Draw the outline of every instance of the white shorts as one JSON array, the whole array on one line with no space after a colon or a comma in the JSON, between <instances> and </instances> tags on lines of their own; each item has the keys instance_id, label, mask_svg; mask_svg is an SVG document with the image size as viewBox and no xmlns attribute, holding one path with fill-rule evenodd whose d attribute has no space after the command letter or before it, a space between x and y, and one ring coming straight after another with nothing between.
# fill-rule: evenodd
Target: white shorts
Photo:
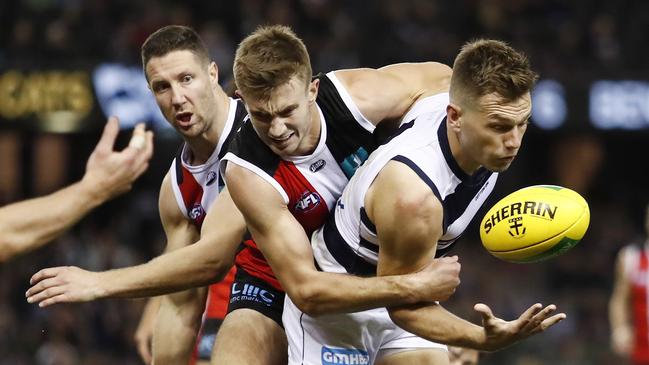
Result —
<instances>
[{"instance_id":1,"label":"white shorts","mask_svg":"<svg viewBox=\"0 0 649 365\"><path fill-rule=\"evenodd\" d=\"M384 355L418 349L441 349L448 351L446 346L423 339L396 326L389 317L388 311L384 308L380 308L354 313L326 315L316 317L312 317L300 311L292 302L287 295L284 304L283 321L289 343L289 364L320 365L330 365L337 364L352 365L373 364Z\"/></svg>"}]
</instances>

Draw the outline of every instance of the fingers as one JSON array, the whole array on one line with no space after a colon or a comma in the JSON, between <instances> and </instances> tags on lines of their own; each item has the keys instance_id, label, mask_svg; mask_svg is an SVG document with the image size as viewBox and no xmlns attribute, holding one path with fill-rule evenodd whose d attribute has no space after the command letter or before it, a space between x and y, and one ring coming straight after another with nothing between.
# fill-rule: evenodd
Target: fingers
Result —
<instances>
[{"instance_id":1,"label":"fingers","mask_svg":"<svg viewBox=\"0 0 649 365\"><path fill-rule=\"evenodd\" d=\"M543 308L542 304L538 303L535 303L535 304L529 307L524 313L519 316L519 320L525 323L530 321L533 317L539 313Z\"/></svg>"},{"instance_id":2,"label":"fingers","mask_svg":"<svg viewBox=\"0 0 649 365\"><path fill-rule=\"evenodd\" d=\"M60 279L57 277L51 277L38 282L37 284L28 289L25 294L28 299L28 302L32 302L29 298L44 291L48 289L56 286L62 284Z\"/></svg>"},{"instance_id":3,"label":"fingers","mask_svg":"<svg viewBox=\"0 0 649 365\"><path fill-rule=\"evenodd\" d=\"M153 139L154 135L152 131L144 131L144 124L138 124L129 143L128 147L123 150L122 153L125 159L132 159L134 166L140 166L147 163L151 158L153 154Z\"/></svg>"},{"instance_id":4,"label":"fingers","mask_svg":"<svg viewBox=\"0 0 649 365\"><path fill-rule=\"evenodd\" d=\"M128 146L131 147L142 150L146 147L146 134L145 127L143 123L138 123L134 129L133 133Z\"/></svg>"},{"instance_id":5,"label":"fingers","mask_svg":"<svg viewBox=\"0 0 649 365\"><path fill-rule=\"evenodd\" d=\"M33 285L45 279L50 278L55 276L64 269L66 268L64 267L55 267L53 268L49 268L43 269L39 271L30 278L30 285Z\"/></svg>"},{"instance_id":6,"label":"fingers","mask_svg":"<svg viewBox=\"0 0 649 365\"><path fill-rule=\"evenodd\" d=\"M55 304L62 303L66 303L71 302L68 297L66 293L61 293L61 294L54 296L39 302L39 307L44 308Z\"/></svg>"},{"instance_id":7,"label":"fingers","mask_svg":"<svg viewBox=\"0 0 649 365\"><path fill-rule=\"evenodd\" d=\"M564 313L554 314L553 316L542 321L539 327L539 331L544 331L550 327L558 323L566 318L568 316Z\"/></svg>"},{"instance_id":8,"label":"fingers","mask_svg":"<svg viewBox=\"0 0 649 365\"><path fill-rule=\"evenodd\" d=\"M566 318L565 312L553 315L557 308L554 304L549 305L544 308L539 304L537 303L529 309L519 318L522 321L521 330L532 334L543 331ZM527 313L533 313L533 315L526 317Z\"/></svg>"},{"instance_id":9,"label":"fingers","mask_svg":"<svg viewBox=\"0 0 649 365\"><path fill-rule=\"evenodd\" d=\"M450 263L458 262L459 260L458 256L456 255L452 255L454 256L449 256L440 258L439 260L441 260L445 262Z\"/></svg>"},{"instance_id":10,"label":"fingers","mask_svg":"<svg viewBox=\"0 0 649 365\"><path fill-rule=\"evenodd\" d=\"M474 310L480 313L482 317L483 321L487 321L493 318L494 318L494 316L491 310L488 305L481 303L479 303L474 305Z\"/></svg>"},{"instance_id":11,"label":"fingers","mask_svg":"<svg viewBox=\"0 0 649 365\"><path fill-rule=\"evenodd\" d=\"M97 151L105 153L108 153L112 151L117 136L119 132L119 121L117 117L111 116L105 126L101 137L95 149Z\"/></svg>"},{"instance_id":12,"label":"fingers","mask_svg":"<svg viewBox=\"0 0 649 365\"><path fill-rule=\"evenodd\" d=\"M31 295L29 295L27 299L28 303L39 303L39 307L43 307L47 305L46 303L52 302L51 299L58 297L65 293L65 287L54 284L46 287Z\"/></svg>"},{"instance_id":13,"label":"fingers","mask_svg":"<svg viewBox=\"0 0 649 365\"><path fill-rule=\"evenodd\" d=\"M150 346L150 337L142 336L145 338L136 338L137 349L140 356L145 364L151 364L152 358L151 350Z\"/></svg>"}]
</instances>

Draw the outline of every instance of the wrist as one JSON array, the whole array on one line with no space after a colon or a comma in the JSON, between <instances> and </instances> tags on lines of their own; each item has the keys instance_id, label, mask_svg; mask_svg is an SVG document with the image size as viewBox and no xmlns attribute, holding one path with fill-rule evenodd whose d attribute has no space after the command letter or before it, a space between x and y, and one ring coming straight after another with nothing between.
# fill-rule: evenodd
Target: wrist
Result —
<instances>
[{"instance_id":1,"label":"wrist","mask_svg":"<svg viewBox=\"0 0 649 365\"><path fill-rule=\"evenodd\" d=\"M430 303L436 301L426 294L428 293L427 287L429 284L422 280L420 273L413 273L405 276L405 281L406 287L401 295L408 302L404 304Z\"/></svg>"},{"instance_id":2,"label":"wrist","mask_svg":"<svg viewBox=\"0 0 649 365\"><path fill-rule=\"evenodd\" d=\"M112 297L114 293L112 288L110 286L113 281L106 278L110 272L109 270L105 272L97 272L93 273L95 276L95 283L93 293L93 300L102 299Z\"/></svg>"},{"instance_id":3,"label":"wrist","mask_svg":"<svg viewBox=\"0 0 649 365\"><path fill-rule=\"evenodd\" d=\"M76 185L79 195L84 202L91 207L95 207L107 201L109 197L106 190L98 183L94 181L91 177L85 175Z\"/></svg>"}]
</instances>

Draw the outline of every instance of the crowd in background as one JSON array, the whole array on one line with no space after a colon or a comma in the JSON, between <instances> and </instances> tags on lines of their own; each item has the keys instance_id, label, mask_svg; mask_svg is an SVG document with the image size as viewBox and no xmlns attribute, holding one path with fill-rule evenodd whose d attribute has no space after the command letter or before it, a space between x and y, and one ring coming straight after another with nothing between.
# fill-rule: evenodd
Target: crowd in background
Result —
<instances>
[{"instance_id":1,"label":"crowd in background","mask_svg":"<svg viewBox=\"0 0 649 365\"><path fill-rule=\"evenodd\" d=\"M450 64L462 43L477 36L503 39L529 54L535 69L543 76L570 81L598 77L646 79L649 54L643 45L649 44L649 2L637 1L464 0L454 1L410 0L345 1L335 0L147 1L24 0L0 5L0 71L15 66L23 69L97 64L107 60L139 65L139 46L151 32L166 24L188 24L199 30L219 68L221 83L230 83L233 54L239 40L259 24L280 23L291 25L308 46L315 72L354 67L377 67L396 62L435 60ZM480 245L476 224L456 246L462 265L462 284L447 306L467 318L477 321L471 305L480 301L489 304L497 315L508 319L535 302L556 303L569 317L547 333L498 353L484 355L482 364L545 365L609 364L620 361L610 353L606 306L611 286L614 253L625 243L641 234L642 212L649 198L646 167L634 161L646 155L644 144L649 131L609 134L545 132L531 126L519 158L503 176L493 199L530 184L551 183L571 187L585 195L591 206L592 224L583 242L566 255L544 263L525 265L508 264L491 257ZM46 309L27 304L24 297L31 274L47 266L73 265L92 270L103 270L141 263L160 253L165 243L157 212L157 190L181 140L157 140L153 165L132 192L100 208L71 231L46 248L0 265L0 365L135 364L140 363L131 339L142 308L143 300L109 300L88 304L61 305ZM70 145L66 182L78 178L96 136L83 143L73 135L62 136ZM0 204L27 197L35 191L0 189ZM39 170L22 175L37 179Z\"/></svg>"}]
</instances>

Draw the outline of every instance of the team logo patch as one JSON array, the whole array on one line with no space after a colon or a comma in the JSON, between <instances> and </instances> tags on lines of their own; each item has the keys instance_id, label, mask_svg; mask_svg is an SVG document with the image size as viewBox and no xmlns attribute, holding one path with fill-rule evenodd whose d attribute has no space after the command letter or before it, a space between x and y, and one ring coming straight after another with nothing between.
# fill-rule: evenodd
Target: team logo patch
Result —
<instances>
[{"instance_id":1,"label":"team logo patch","mask_svg":"<svg viewBox=\"0 0 649 365\"><path fill-rule=\"evenodd\" d=\"M310 165L310 171L314 173L320 170L325 167L326 163L327 162L323 159L321 159L317 161Z\"/></svg>"},{"instance_id":2,"label":"team logo patch","mask_svg":"<svg viewBox=\"0 0 649 365\"><path fill-rule=\"evenodd\" d=\"M201 204L197 203L191 208L189 212L189 216L192 220L196 220L203 216L205 212Z\"/></svg>"},{"instance_id":3,"label":"team logo patch","mask_svg":"<svg viewBox=\"0 0 649 365\"><path fill-rule=\"evenodd\" d=\"M330 348L323 345L321 352L322 365L364 365L369 364L369 356L366 350L354 349L346 349Z\"/></svg>"},{"instance_id":4,"label":"team logo patch","mask_svg":"<svg viewBox=\"0 0 649 365\"><path fill-rule=\"evenodd\" d=\"M310 211L316 207L320 204L321 200L320 196L315 192L309 191L305 191L298 200L295 205L295 211L300 212L306 212Z\"/></svg>"},{"instance_id":5,"label":"team logo patch","mask_svg":"<svg viewBox=\"0 0 649 365\"><path fill-rule=\"evenodd\" d=\"M369 153L361 146L357 151L346 157L341 163L341 167L346 176L351 179L356 170L368 159Z\"/></svg>"},{"instance_id":6,"label":"team logo patch","mask_svg":"<svg viewBox=\"0 0 649 365\"><path fill-rule=\"evenodd\" d=\"M206 185L209 186L215 182L217 178L217 176L216 172L212 171L209 171L207 177L206 181Z\"/></svg>"},{"instance_id":7,"label":"team logo patch","mask_svg":"<svg viewBox=\"0 0 649 365\"><path fill-rule=\"evenodd\" d=\"M234 282L232 286L232 294L230 299L230 303L241 301L248 301L260 303L268 306L272 305L275 298L275 294L271 292L254 285L248 283L241 285L241 283Z\"/></svg>"}]
</instances>

